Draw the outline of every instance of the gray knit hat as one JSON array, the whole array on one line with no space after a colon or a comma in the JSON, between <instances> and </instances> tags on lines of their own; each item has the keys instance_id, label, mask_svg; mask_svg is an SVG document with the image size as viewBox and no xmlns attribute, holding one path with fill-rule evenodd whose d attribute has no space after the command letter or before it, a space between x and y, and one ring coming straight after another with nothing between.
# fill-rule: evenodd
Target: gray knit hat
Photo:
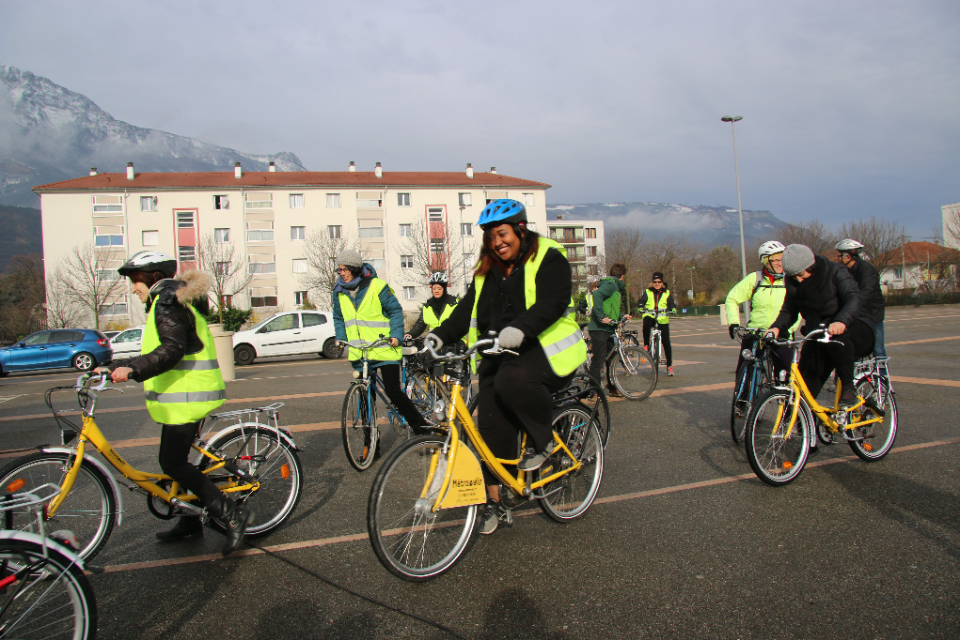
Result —
<instances>
[{"instance_id":1,"label":"gray knit hat","mask_svg":"<svg viewBox=\"0 0 960 640\"><path fill-rule=\"evenodd\" d=\"M801 273L813 265L815 261L815 256L812 250L805 245L799 244L792 244L787 246L783 252L782 259L782 264L785 276L793 276Z\"/></svg>"},{"instance_id":2,"label":"gray knit hat","mask_svg":"<svg viewBox=\"0 0 960 640\"><path fill-rule=\"evenodd\" d=\"M356 250L346 249L339 252L336 259L338 265L342 265L346 267L361 268L363 265L362 259L360 255Z\"/></svg>"}]
</instances>

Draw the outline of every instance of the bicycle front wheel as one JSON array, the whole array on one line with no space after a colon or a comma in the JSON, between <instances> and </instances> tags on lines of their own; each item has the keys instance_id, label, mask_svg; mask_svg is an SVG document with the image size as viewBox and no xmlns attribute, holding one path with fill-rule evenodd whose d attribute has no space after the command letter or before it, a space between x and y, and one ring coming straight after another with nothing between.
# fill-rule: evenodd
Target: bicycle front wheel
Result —
<instances>
[{"instance_id":1,"label":"bicycle front wheel","mask_svg":"<svg viewBox=\"0 0 960 640\"><path fill-rule=\"evenodd\" d=\"M3 537L0 541L0 638L87 640L95 637L97 625L97 611L94 593L83 571L63 553L51 547L46 549L34 541Z\"/></svg>"},{"instance_id":2,"label":"bicycle front wheel","mask_svg":"<svg viewBox=\"0 0 960 640\"><path fill-rule=\"evenodd\" d=\"M443 447L445 439L434 436L424 436L409 440L390 454L378 472L370 492L367 517L369 538L376 556L387 570L405 581L424 581L450 570L466 553L477 537L479 505L433 511L437 488L436 479L442 477L447 460Z\"/></svg>"},{"instance_id":3,"label":"bicycle front wheel","mask_svg":"<svg viewBox=\"0 0 960 640\"><path fill-rule=\"evenodd\" d=\"M98 468L85 459L71 489L54 515L50 517L46 525L49 530L68 529L76 535L80 545L77 553L85 561L91 559L103 548L113 529L117 511L117 503L108 479ZM23 457L8 465L0 474L0 492L27 492L49 483L62 487L66 475L73 463L74 457L65 453L40 452ZM35 523L33 514L25 510L13 510L14 529L29 530Z\"/></svg>"},{"instance_id":4,"label":"bicycle front wheel","mask_svg":"<svg viewBox=\"0 0 960 640\"><path fill-rule=\"evenodd\" d=\"M641 400L650 396L656 386L658 377L658 371L653 359L648 352L639 347L633 346L623 346L622 348L614 352L609 363L609 369L611 381L624 396L634 400Z\"/></svg>"},{"instance_id":5,"label":"bicycle front wheel","mask_svg":"<svg viewBox=\"0 0 960 640\"><path fill-rule=\"evenodd\" d=\"M855 439L849 441L849 445L856 455L866 461L878 460L886 456L892 448L897 434L898 414L895 398L889 387L889 383L874 376L868 376L856 381L857 392L860 397L866 400L867 404L858 409L857 420L868 420L880 417L880 412L883 412L883 421L846 431L848 436Z\"/></svg>"},{"instance_id":6,"label":"bicycle front wheel","mask_svg":"<svg viewBox=\"0 0 960 640\"><path fill-rule=\"evenodd\" d=\"M296 451L272 430L260 427L230 432L210 445L229 465L215 472L223 480L245 484L252 478L259 484L258 489L229 495L235 498L237 503L251 510L254 514L247 527L245 536L252 538L261 537L273 531L289 518L299 501L302 491L302 466ZM248 477L238 480L236 472L226 473L229 467ZM209 478L217 484L218 477L212 474ZM214 521L215 527L224 530Z\"/></svg>"},{"instance_id":7,"label":"bicycle front wheel","mask_svg":"<svg viewBox=\"0 0 960 640\"><path fill-rule=\"evenodd\" d=\"M751 405L753 365L745 362L737 373L730 413L730 427L733 440L737 445L742 442Z\"/></svg>"},{"instance_id":8,"label":"bicycle front wheel","mask_svg":"<svg viewBox=\"0 0 960 640\"><path fill-rule=\"evenodd\" d=\"M746 451L749 462L756 475L767 484L778 486L789 484L799 476L807 460L810 444L809 436L812 426L812 417L801 399L793 429L789 428L792 412L789 393L774 389L764 394L755 401L747 420L746 437Z\"/></svg>"},{"instance_id":9,"label":"bicycle front wheel","mask_svg":"<svg viewBox=\"0 0 960 640\"><path fill-rule=\"evenodd\" d=\"M374 461L379 443L379 431L377 421L376 403L372 399L367 383L353 383L349 389L344 399L342 414L342 439L347 458L350 463L356 470L361 471L368 469Z\"/></svg>"},{"instance_id":10,"label":"bicycle front wheel","mask_svg":"<svg viewBox=\"0 0 960 640\"><path fill-rule=\"evenodd\" d=\"M608 400L599 382L588 373L582 373L574 376L569 384L580 389L590 389L595 396L595 404L593 409L587 404L589 398L580 399L579 403L589 412L595 411L594 421L600 433L604 449L607 445L611 426L611 421Z\"/></svg>"},{"instance_id":11,"label":"bicycle front wheel","mask_svg":"<svg viewBox=\"0 0 960 640\"><path fill-rule=\"evenodd\" d=\"M581 467L538 489L536 494L542 511L549 517L559 522L566 522L582 516L589 508L596 497L602 478L604 462L604 452L600 435L595 423L591 421L590 414L581 407L572 406L561 408L554 417L553 428L577 460L581 463ZM548 477L574 464L562 450L553 455L534 475L536 480Z\"/></svg>"}]
</instances>

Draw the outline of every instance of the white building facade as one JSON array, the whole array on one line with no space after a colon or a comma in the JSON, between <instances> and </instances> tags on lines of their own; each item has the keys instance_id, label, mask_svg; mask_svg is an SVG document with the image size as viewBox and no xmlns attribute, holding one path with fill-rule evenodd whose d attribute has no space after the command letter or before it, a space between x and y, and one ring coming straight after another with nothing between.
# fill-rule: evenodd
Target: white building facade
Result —
<instances>
[{"instance_id":1,"label":"white building facade","mask_svg":"<svg viewBox=\"0 0 960 640\"><path fill-rule=\"evenodd\" d=\"M960 202L941 206L943 229L943 237L944 245L956 249L960 249Z\"/></svg>"},{"instance_id":2,"label":"white building facade","mask_svg":"<svg viewBox=\"0 0 960 640\"><path fill-rule=\"evenodd\" d=\"M598 279L606 274L604 251L604 222L599 220L565 220L559 216L555 220L548 220L546 236L564 246L573 271L575 285L580 292L586 291L586 282Z\"/></svg>"}]
</instances>

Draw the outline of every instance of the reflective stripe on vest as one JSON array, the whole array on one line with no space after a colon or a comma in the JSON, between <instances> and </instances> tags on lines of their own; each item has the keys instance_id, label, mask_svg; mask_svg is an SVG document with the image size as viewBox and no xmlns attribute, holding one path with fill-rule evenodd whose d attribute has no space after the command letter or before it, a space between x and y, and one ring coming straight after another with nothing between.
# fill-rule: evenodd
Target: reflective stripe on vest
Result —
<instances>
[{"instance_id":1,"label":"reflective stripe on vest","mask_svg":"<svg viewBox=\"0 0 960 640\"><path fill-rule=\"evenodd\" d=\"M654 296L648 293L644 308L643 317L656 317L658 324L669 324L669 317L657 315L657 310L667 311L667 302L669 298L670 294L669 290L664 289L659 299L659 303L655 309L654 303Z\"/></svg>"},{"instance_id":2,"label":"reflective stripe on vest","mask_svg":"<svg viewBox=\"0 0 960 640\"><path fill-rule=\"evenodd\" d=\"M194 314L197 334L204 347L199 353L185 356L173 369L143 381L147 408L153 420L162 424L184 424L199 421L221 406L226 398L225 387L216 357L216 350L213 338L204 319L189 303L187 308ZM149 312L143 335L141 354L147 354L160 347L160 340L156 327L156 302Z\"/></svg>"},{"instance_id":3,"label":"reflective stripe on vest","mask_svg":"<svg viewBox=\"0 0 960 640\"><path fill-rule=\"evenodd\" d=\"M423 315L423 319L428 331L432 331L436 328L451 315L456 306L456 305L445 304L442 313L438 319L431 305L427 304L422 309Z\"/></svg>"},{"instance_id":4,"label":"reflective stripe on vest","mask_svg":"<svg viewBox=\"0 0 960 640\"><path fill-rule=\"evenodd\" d=\"M355 306L353 297L343 293L338 294L341 310L348 342L360 342L367 345L377 342L382 334L386 338L390 337L390 320L384 315L379 296L382 290L387 286L385 282L377 278L372 278L358 310ZM398 361L401 357L401 348L387 346L369 350L368 355L369 360L386 361ZM349 352L349 360L353 361L362 359L362 350L350 347Z\"/></svg>"},{"instance_id":5,"label":"reflective stripe on vest","mask_svg":"<svg viewBox=\"0 0 960 640\"><path fill-rule=\"evenodd\" d=\"M575 310L572 298L562 317L541 333L537 338L547 357L553 371L557 376L562 377L574 372L578 367L586 361L587 348L579 327L574 319ZM540 236L538 253L524 265L525 303L528 310L536 301L536 275L548 250L552 248L561 249L560 244ZM475 296L467 342L470 346L480 338L477 322L477 308L485 277L475 275L474 280Z\"/></svg>"}]
</instances>

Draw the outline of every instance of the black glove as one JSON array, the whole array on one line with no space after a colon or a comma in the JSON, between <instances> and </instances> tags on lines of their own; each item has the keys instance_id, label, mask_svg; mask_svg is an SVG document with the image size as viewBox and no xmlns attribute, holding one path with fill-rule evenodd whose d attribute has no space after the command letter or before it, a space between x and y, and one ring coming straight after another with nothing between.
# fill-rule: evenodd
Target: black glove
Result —
<instances>
[{"instance_id":1,"label":"black glove","mask_svg":"<svg viewBox=\"0 0 960 640\"><path fill-rule=\"evenodd\" d=\"M740 328L740 324L730 324L728 327L729 335L732 340L736 338L735 334L736 330Z\"/></svg>"}]
</instances>

